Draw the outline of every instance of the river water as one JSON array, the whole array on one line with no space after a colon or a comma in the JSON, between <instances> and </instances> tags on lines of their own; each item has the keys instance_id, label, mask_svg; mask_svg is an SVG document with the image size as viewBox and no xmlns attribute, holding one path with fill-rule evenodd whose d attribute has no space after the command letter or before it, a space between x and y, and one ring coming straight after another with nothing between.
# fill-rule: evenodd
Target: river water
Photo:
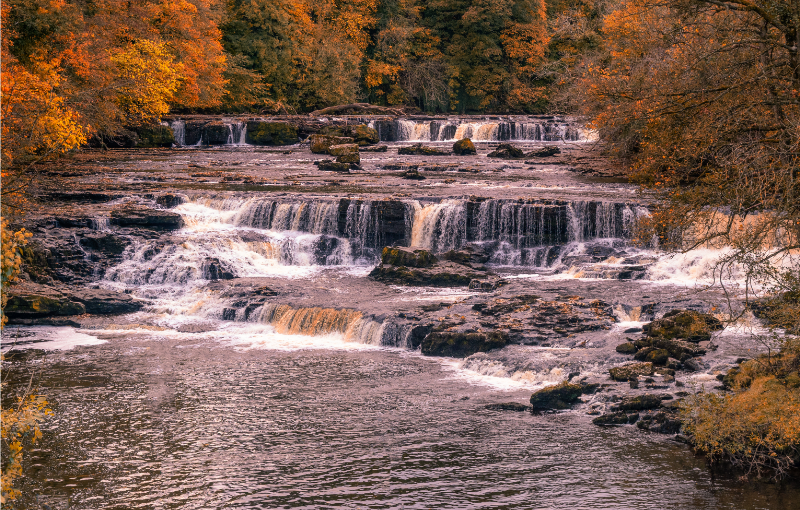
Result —
<instances>
[{"instance_id":1,"label":"river water","mask_svg":"<svg viewBox=\"0 0 800 510\"><path fill-rule=\"evenodd\" d=\"M242 145L244 122L231 123L229 147L129 156L108 164L124 187L147 181L153 171L187 194L173 210L183 217L186 227L173 233L135 237L116 264L97 274L91 285L127 292L147 303L141 312L71 327L7 328L3 335L9 389L33 386L51 402L55 415L45 423L43 439L27 457L19 508L130 509L292 508L617 509L787 509L800 507L799 486L741 483L728 475L713 475L702 458L669 437L626 427L605 429L592 425L589 404L604 409L610 402L596 396L577 409L549 414L488 410L486 404L527 402L533 390L564 380L573 369L606 383L608 367L628 360L614 351L628 328L641 328L647 307L660 313L679 306L707 309L724 298L685 290L705 283L715 251L702 250L676 257L630 244L636 219L648 215L647 200L637 199L633 186L582 181L558 166L484 159L490 143L524 133L527 141L578 140L587 135L570 124L451 120L383 124L381 136L391 141L387 154L365 154L362 171L347 174L329 193L232 191L216 180L190 190L179 183L201 178L222 179L209 168L248 172L264 182L290 178L298 190L331 178L313 169L307 148L271 152ZM554 300L575 295L607 301L617 315L613 327L550 339L541 345L523 344L462 360L426 357L408 344L412 316L428 305L444 309L435 321L473 313L472 305L488 298L466 289L405 288L380 284L366 278L386 244L413 245L441 252L469 243L488 245L494 253L488 263L508 284L495 294L503 298L532 293ZM426 160L397 156L397 141L449 140L462 132L485 137L477 159L440 158L423 183L405 180L394 172ZM708 356L704 372L678 375L683 388L698 391L749 351L744 336L729 328L716 339L721 348ZM269 286L277 294L254 308L228 292L245 279L253 289ZM113 235L114 228L98 208L92 236ZM201 143L200 132L175 122L186 145ZM151 195L133 193L114 203L134 202L158 209ZM215 281L224 272L236 279Z\"/></svg>"}]
</instances>

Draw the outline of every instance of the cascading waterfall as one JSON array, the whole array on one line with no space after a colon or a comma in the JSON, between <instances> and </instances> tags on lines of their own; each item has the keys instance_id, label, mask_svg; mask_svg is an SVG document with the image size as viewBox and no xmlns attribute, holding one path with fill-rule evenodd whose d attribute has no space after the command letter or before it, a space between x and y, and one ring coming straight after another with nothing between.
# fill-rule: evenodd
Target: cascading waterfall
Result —
<instances>
[{"instance_id":1,"label":"cascading waterfall","mask_svg":"<svg viewBox=\"0 0 800 510\"><path fill-rule=\"evenodd\" d=\"M274 304L269 304L264 306L259 318L259 322L270 324L280 333L297 335L318 336L335 334L342 335L346 341L372 345L384 345L384 334L385 324L371 320L358 311L346 309L338 309L314 307L310 308L294 308L288 305Z\"/></svg>"},{"instance_id":2,"label":"cascading waterfall","mask_svg":"<svg viewBox=\"0 0 800 510\"><path fill-rule=\"evenodd\" d=\"M185 122L181 120L174 120L169 124L172 129L174 134L175 144L179 146L185 146Z\"/></svg>"},{"instance_id":3,"label":"cascading waterfall","mask_svg":"<svg viewBox=\"0 0 800 510\"><path fill-rule=\"evenodd\" d=\"M467 212L464 201L446 200L440 203L423 206L414 202L414 216L410 246L423 248L437 252L443 252L456 249L464 245L467 241Z\"/></svg>"},{"instance_id":4,"label":"cascading waterfall","mask_svg":"<svg viewBox=\"0 0 800 510\"><path fill-rule=\"evenodd\" d=\"M484 120L454 117L446 120L438 120L392 119L372 121L368 125L378 131L380 139L384 141L453 141L469 137L474 141L580 141L591 139L593 135L568 119L530 117L524 118L489 119Z\"/></svg>"}]
</instances>

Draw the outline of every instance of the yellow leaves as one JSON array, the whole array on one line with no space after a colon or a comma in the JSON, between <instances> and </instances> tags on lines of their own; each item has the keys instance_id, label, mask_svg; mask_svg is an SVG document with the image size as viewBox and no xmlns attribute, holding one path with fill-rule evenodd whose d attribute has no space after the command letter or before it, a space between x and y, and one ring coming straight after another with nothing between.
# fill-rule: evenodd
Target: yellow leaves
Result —
<instances>
[{"instance_id":1,"label":"yellow leaves","mask_svg":"<svg viewBox=\"0 0 800 510\"><path fill-rule=\"evenodd\" d=\"M44 397L39 395L30 395L17 401L17 405L4 408L0 414L0 437L8 449L8 455L3 459L4 467L2 474L2 502L5 503L15 499L20 495L19 491L13 488L13 481L22 475L22 462L26 445L34 445L42 436L39 424L48 416L54 414L47 406L48 404Z\"/></svg>"},{"instance_id":2,"label":"yellow leaves","mask_svg":"<svg viewBox=\"0 0 800 510\"><path fill-rule=\"evenodd\" d=\"M173 58L167 50L164 44L146 40L138 40L111 56L111 60L117 67L120 85L117 89L117 103L131 125L157 121L169 111L169 103L177 90L182 66L175 63Z\"/></svg>"}]
</instances>

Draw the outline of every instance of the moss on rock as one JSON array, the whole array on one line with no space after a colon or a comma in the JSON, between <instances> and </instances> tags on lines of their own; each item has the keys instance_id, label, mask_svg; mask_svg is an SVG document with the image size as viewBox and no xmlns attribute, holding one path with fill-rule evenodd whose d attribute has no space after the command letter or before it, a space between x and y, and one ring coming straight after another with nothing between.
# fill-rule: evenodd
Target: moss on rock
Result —
<instances>
[{"instance_id":1,"label":"moss on rock","mask_svg":"<svg viewBox=\"0 0 800 510\"><path fill-rule=\"evenodd\" d=\"M277 122L253 121L247 121L246 143L253 145L260 145L277 146L297 144L299 141L296 128L292 124Z\"/></svg>"}]
</instances>

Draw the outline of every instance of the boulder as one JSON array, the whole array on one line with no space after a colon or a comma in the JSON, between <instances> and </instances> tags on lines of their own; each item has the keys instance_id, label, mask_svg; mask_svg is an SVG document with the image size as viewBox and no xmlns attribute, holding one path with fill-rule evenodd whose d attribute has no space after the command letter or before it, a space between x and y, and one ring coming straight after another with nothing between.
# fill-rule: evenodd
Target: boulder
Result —
<instances>
[{"instance_id":1,"label":"boulder","mask_svg":"<svg viewBox=\"0 0 800 510\"><path fill-rule=\"evenodd\" d=\"M142 303L136 301L130 296L126 294L109 290L101 289L81 289L68 292L71 299L84 305L86 313L95 314L119 314L132 313L137 311L142 307Z\"/></svg>"},{"instance_id":2,"label":"boulder","mask_svg":"<svg viewBox=\"0 0 800 510\"><path fill-rule=\"evenodd\" d=\"M279 122L253 121L248 121L246 127L246 143L253 145L260 145L279 146L297 144L299 140L296 129L292 124Z\"/></svg>"},{"instance_id":3,"label":"boulder","mask_svg":"<svg viewBox=\"0 0 800 510\"><path fill-rule=\"evenodd\" d=\"M27 283L22 285L13 286L6 291L8 299L3 313L11 319L18 318L22 319L51 316L59 316L80 315L86 313L86 307L82 304L74 301L59 290L46 286Z\"/></svg>"},{"instance_id":4,"label":"boulder","mask_svg":"<svg viewBox=\"0 0 800 510\"><path fill-rule=\"evenodd\" d=\"M387 152L388 150L388 146L386 145L377 145L375 146L366 146L360 147L360 151L363 152Z\"/></svg>"},{"instance_id":5,"label":"boulder","mask_svg":"<svg viewBox=\"0 0 800 510\"><path fill-rule=\"evenodd\" d=\"M648 353L644 360L644 361L653 363L655 365L665 365L671 354L666 349L655 349Z\"/></svg>"},{"instance_id":6,"label":"boulder","mask_svg":"<svg viewBox=\"0 0 800 510\"><path fill-rule=\"evenodd\" d=\"M331 146L336 145L349 144L354 142L354 138L333 136L317 134L312 134L309 138L311 152L317 154L328 154L328 151Z\"/></svg>"},{"instance_id":7,"label":"boulder","mask_svg":"<svg viewBox=\"0 0 800 510\"><path fill-rule=\"evenodd\" d=\"M333 171L338 172L349 173L351 165L348 163L341 163L336 161L330 160L321 160L313 162L320 170L327 171Z\"/></svg>"},{"instance_id":8,"label":"boulder","mask_svg":"<svg viewBox=\"0 0 800 510\"><path fill-rule=\"evenodd\" d=\"M630 342L625 343L621 344L616 347L616 352L623 354L636 354L637 350L636 346Z\"/></svg>"},{"instance_id":9,"label":"boulder","mask_svg":"<svg viewBox=\"0 0 800 510\"><path fill-rule=\"evenodd\" d=\"M425 146L421 144L416 144L409 147L403 147L398 150L398 154L403 155L412 155L435 156L444 156L449 155L449 152L444 152L432 147Z\"/></svg>"},{"instance_id":10,"label":"boulder","mask_svg":"<svg viewBox=\"0 0 800 510\"><path fill-rule=\"evenodd\" d=\"M451 250L440 255L441 259L448 260L465 265L482 265L489 261L491 256L491 251L484 246L470 243L457 250Z\"/></svg>"},{"instance_id":11,"label":"boulder","mask_svg":"<svg viewBox=\"0 0 800 510\"><path fill-rule=\"evenodd\" d=\"M331 156L335 156L338 163L359 164L360 162L359 146L356 144L341 144L339 145L333 145L329 147L328 152Z\"/></svg>"},{"instance_id":12,"label":"boulder","mask_svg":"<svg viewBox=\"0 0 800 510\"><path fill-rule=\"evenodd\" d=\"M401 176L403 179L416 180L425 180L426 178L421 174L417 168L410 168L404 172Z\"/></svg>"},{"instance_id":13,"label":"boulder","mask_svg":"<svg viewBox=\"0 0 800 510\"><path fill-rule=\"evenodd\" d=\"M156 203L166 208L173 208L186 202L188 197L182 195L170 193L166 193L161 195L155 198Z\"/></svg>"},{"instance_id":14,"label":"boulder","mask_svg":"<svg viewBox=\"0 0 800 510\"><path fill-rule=\"evenodd\" d=\"M653 375L654 369L653 364L649 362L643 363L635 363L611 368L609 372L612 379L618 381L627 381L642 376L648 376Z\"/></svg>"},{"instance_id":15,"label":"boulder","mask_svg":"<svg viewBox=\"0 0 800 510\"><path fill-rule=\"evenodd\" d=\"M613 408L618 411L632 411L656 409L662 407L662 398L660 395L646 394L640 396L625 398Z\"/></svg>"},{"instance_id":16,"label":"boulder","mask_svg":"<svg viewBox=\"0 0 800 510\"><path fill-rule=\"evenodd\" d=\"M525 153L521 149L517 148L510 144L500 144L496 149L488 154L488 157L506 159L519 159L525 157Z\"/></svg>"},{"instance_id":17,"label":"boulder","mask_svg":"<svg viewBox=\"0 0 800 510\"><path fill-rule=\"evenodd\" d=\"M201 271L204 279L213 281L216 280L230 280L235 278L235 275L224 266L218 258L209 257L204 260L201 266Z\"/></svg>"},{"instance_id":18,"label":"boulder","mask_svg":"<svg viewBox=\"0 0 800 510\"><path fill-rule=\"evenodd\" d=\"M180 214L168 211L153 209L143 206L135 204L126 204L112 210L110 214L111 218L110 223L124 227L137 227L158 230L174 230L182 228L184 224L183 219Z\"/></svg>"},{"instance_id":19,"label":"boulder","mask_svg":"<svg viewBox=\"0 0 800 510\"><path fill-rule=\"evenodd\" d=\"M433 332L427 335L422 342L421 351L423 355L463 358L479 352L486 352L504 347L508 342L508 337L504 332L494 331L487 334L480 333L445 332Z\"/></svg>"},{"instance_id":20,"label":"boulder","mask_svg":"<svg viewBox=\"0 0 800 510\"><path fill-rule=\"evenodd\" d=\"M710 340L712 332L725 329L720 321L711 315L689 310L674 310L665 314L663 318L655 320L643 327L645 334L649 337L663 339L683 339L695 343Z\"/></svg>"},{"instance_id":21,"label":"boulder","mask_svg":"<svg viewBox=\"0 0 800 510\"><path fill-rule=\"evenodd\" d=\"M477 154L476 148L470 138L465 138L454 143L453 148L453 153L457 155L473 155Z\"/></svg>"},{"instance_id":22,"label":"boulder","mask_svg":"<svg viewBox=\"0 0 800 510\"><path fill-rule=\"evenodd\" d=\"M417 286L452 287L467 287L473 279L481 278L481 275L464 266L450 262L441 261L428 268L411 268L403 266L394 266L387 264L379 264L369 275L373 279L384 283L393 284Z\"/></svg>"},{"instance_id":23,"label":"boulder","mask_svg":"<svg viewBox=\"0 0 800 510\"><path fill-rule=\"evenodd\" d=\"M429 267L433 266L438 260L429 250L400 247L385 247L382 252L381 261L384 264L389 264L395 266L400 266L420 268Z\"/></svg>"},{"instance_id":24,"label":"boulder","mask_svg":"<svg viewBox=\"0 0 800 510\"><path fill-rule=\"evenodd\" d=\"M645 415L637 424L637 428L655 433L668 434L677 434L680 430L682 423L674 413L660 412L653 415Z\"/></svg>"},{"instance_id":25,"label":"boulder","mask_svg":"<svg viewBox=\"0 0 800 510\"><path fill-rule=\"evenodd\" d=\"M551 157L560 154L561 152L560 148L552 146L551 147L547 147L537 150L528 153L526 157Z\"/></svg>"},{"instance_id":26,"label":"boulder","mask_svg":"<svg viewBox=\"0 0 800 510\"><path fill-rule=\"evenodd\" d=\"M150 147L171 147L175 142L174 132L171 127L160 125L155 125L153 126L147 126L139 128L136 131L138 138L137 147L147 148Z\"/></svg>"},{"instance_id":27,"label":"boulder","mask_svg":"<svg viewBox=\"0 0 800 510\"><path fill-rule=\"evenodd\" d=\"M573 384L566 381L556 385L546 387L532 394L530 399L531 407L535 410L549 410L566 409L579 401L579 397L583 394L583 387L577 384Z\"/></svg>"},{"instance_id":28,"label":"boulder","mask_svg":"<svg viewBox=\"0 0 800 510\"><path fill-rule=\"evenodd\" d=\"M347 134L354 139L359 146L376 144L380 141L378 132L374 129L367 126L368 125L361 124L351 128Z\"/></svg>"},{"instance_id":29,"label":"boulder","mask_svg":"<svg viewBox=\"0 0 800 510\"><path fill-rule=\"evenodd\" d=\"M603 426L624 425L630 423L633 418L634 423L639 415L637 414L630 417L626 412L616 412L604 414L593 419L592 423L596 425Z\"/></svg>"}]
</instances>

